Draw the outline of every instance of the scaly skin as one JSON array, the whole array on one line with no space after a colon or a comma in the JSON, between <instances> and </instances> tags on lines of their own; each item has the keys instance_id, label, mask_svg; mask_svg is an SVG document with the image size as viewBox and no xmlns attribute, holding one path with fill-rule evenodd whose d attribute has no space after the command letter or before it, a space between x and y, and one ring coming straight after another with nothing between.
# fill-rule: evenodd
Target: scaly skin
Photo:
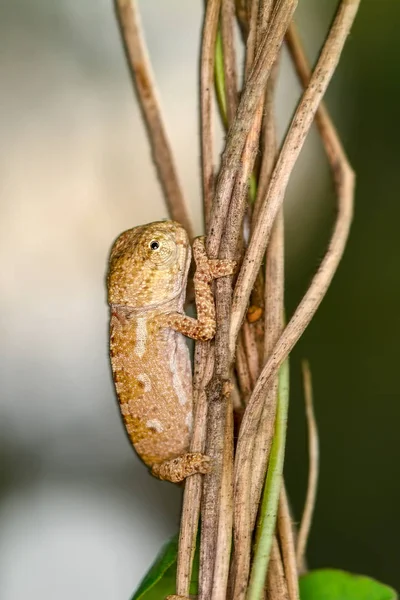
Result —
<instances>
[{"instance_id":1,"label":"scaly skin","mask_svg":"<svg viewBox=\"0 0 400 600\"><path fill-rule=\"evenodd\" d=\"M210 468L208 456L196 453L188 453L192 419L192 382L189 352L183 335L199 340L210 340L215 334L215 309L210 283L215 278L232 274L236 264L232 261L210 260L206 256L203 238L197 238L192 245L196 267L194 279L197 319L186 316L183 311L191 252L187 234L181 225L171 220L153 223L126 231L117 238L111 253L108 278L108 292L111 309L110 336L110 353L113 375L121 411L129 437L141 459L152 469L152 473L161 479L178 482L195 473L207 473Z\"/></svg>"}]
</instances>

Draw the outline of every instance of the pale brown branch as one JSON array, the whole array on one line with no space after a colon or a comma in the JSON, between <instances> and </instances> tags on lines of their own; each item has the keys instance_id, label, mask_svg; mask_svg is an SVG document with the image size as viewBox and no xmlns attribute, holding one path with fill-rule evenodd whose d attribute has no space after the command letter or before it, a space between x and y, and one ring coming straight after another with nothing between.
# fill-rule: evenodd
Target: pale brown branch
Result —
<instances>
[{"instance_id":1,"label":"pale brown branch","mask_svg":"<svg viewBox=\"0 0 400 600\"><path fill-rule=\"evenodd\" d=\"M184 226L190 238L193 239L193 228L176 170L170 145L162 116L147 50L142 31L136 0L115 0L115 7L130 69L136 88L139 102L145 121L152 150L153 158L165 198L169 213L172 218Z\"/></svg>"},{"instance_id":2,"label":"pale brown branch","mask_svg":"<svg viewBox=\"0 0 400 600\"><path fill-rule=\"evenodd\" d=\"M257 41L257 46L261 40L267 29L269 23L273 14L274 7L278 5L278 0L260 0L258 15Z\"/></svg>"},{"instance_id":3,"label":"pale brown branch","mask_svg":"<svg viewBox=\"0 0 400 600\"><path fill-rule=\"evenodd\" d=\"M250 7L250 15L247 39L246 44L245 69L245 78L247 78L250 72L253 65L257 46L257 42L263 38L260 37L258 41L258 20L259 4L259 0L252 0Z\"/></svg>"},{"instance_id":4,"label":"pale brown branch","mask_svg":"<svg viewBox=\"0 0 400 600\"><path fill-rule=\"evenodd\" d=\"M289 597L287 584L283 567L283 563L278 543L275 535L272 545L267 580L267 586L268 600L290 600Z\"/></svg>"},{"instance_id":5,"label":"pale brown branch","mask_svg":"<svg viewBox=\"0 0 400 600\"><path fill-rule=\"evenodd\" d=\"M283 326L284 304L284 227L282 210L280 211L274 226L267 252L266 260L265 287L265 314L264 365L282 332ZM276 377L272 382L266 397L262 415L254 441L252 477L251 478L251 491L250 498L251 502L252 522L254 527L257 509L261 496L273 437L277 399L277 392L278 382Z\"/></svg>"},{"instance_id":6,"label":"pale brown branch","mask_svg":"<svg viewBox=\"0 0 400 600\"><path fill-rule=\"evenodd\" d=\"M294 538L293 533L293 527L286 490L284 485L282 485L279 501L278 518L278 528L283 562L289 595L289 600L299 600L299 588Z\"/></svg>"},{"instance_id":7,"label":"pale brown branch","mask_svg":"<svg viewBox=\"0 0 400 600\"><path fill-rule=\"evenodd\" d=\"M264 364L269 357L273 348L278 340L283 328L284 308L284 224L283 213L281 210L275 222L266 256L265 278L266 282L265 289L265 313L264 317L265 323L264 356Z\"/></svg>"},{"instance_id":8,"label":"pale brown branch","mask_svg":"<svg viewBox=\"0 0 400 600\"><path fill-rule=\"evenodd\" d=\"M194 475L186 480L184 491L177 562L176 594L188 597L192 570L192 566L195 549L199 518L202 487L202 475ZM195 370L193 382L193 392L194 412L193 431L190 446L190 452L204 452L206 432L207 402L205 388L212 376L214 357L213 348L211 342L197 342L195 350Z\"/></svg>"},{"instance_id":9,"label":"pale brown branch","mask_svg":"<svg viewBox=\"0 0 400 600\"><path fill-rule=\"evenodd\" d=\"M305 504L298 535L296 552L297 568L301 570L305 560L307 542L311 526L315 505L318 482L319 458L319 450L318 431L313 406L313 398L311 374L310 368L307 361L303 361L302 365L303 373L303 381L307 420L308 432L309 472L307 491Z\"/></svg>"},{"instance_id":10,"label":"pale brown branch","mask_svg":"<svg viewBox=\"0 0 400 600\"><path fill-rule=\"evenodd\" d=\"M243 220L247 204L250 177L253 170L258 149L262 115L263 103L262 99L254 116L253 122L244 145L240 164L238 167L231 200L222 238L219 256L222 258L239 258L236 254L236 250L242 230L243 224Z\"/></svg>"},{"instance_id":11,"label":"pale brown branch","mask_svg":"<svg viewBox=\"0 0 400 600\"><path fill-rule=\"evenodd\" d=\"M274 65L268 82L265 96L264 115L262 126L262 154L256 199L254 204L252 218L252 229L253 231L257 222L260 209L267 192L273 170L277 157L277 138L274 108L274 101L276 81L278 73L279 59Z\"/></svg>"},{"instance_id":12,"label":"pale brown branch","mask_svg":"<svg viewBox=\"0 0 400 600\"><path fill-rule=\"evenodd\" d=\"M233 475L232 454L233 438L231 424L231 414L232 408L229 396L230 390L227 379L214 375L207 389L208 412L207 419L207 437L205 451L212 461L213 469L209 475L204 476L201 515L202 524L200 550L199 600L223 600L226 596L226 591L230 552L230 538L232 531L232 481ZM220 579L216 588L214 576L223 573L225 579Z\"/></svg>"},{"instance_id":13,"label":"pale brown branch","mask_svg":"<svg viewBox=\"0 0 400 600\"><path fill-rule=\"evenodd\" d=\"M225 600L226 596L230 566L229 558L231 554L232 538L233 506L233 414L231 402L227 407L222 475L221 492L219 503L219 513L216 547L217 554L214 569L214 577L211 600Z\"/></svg>"},{"instance_id":14,"label":"pale brown branch","mask_svg":"<svg viewBox=\"0 0 400 600\"><path fill-rule=\"evenodd\" d=\"M238 100L236 61L236 56L234 40L234 27L235 7L234 0L222 0L221 9L221 30L223 50L226 97L227 111L227 115L228 125L232 122L236 111Z\"/></svg>"},{"instance_id":15,"label":"pale brown branch","mask_svg":"<svg viewBox=\"0 0 400 600\"><path fill-rule=\"evenodd\" d=\"M221 3L221 0L207 0L203 26L200 69L200 107L201 129L201 147L203 200L206 231L207 233L215 188L214 175L213 148L212 115L212 103L214 83L215 48Z\"/></svg>"}]
</instances>

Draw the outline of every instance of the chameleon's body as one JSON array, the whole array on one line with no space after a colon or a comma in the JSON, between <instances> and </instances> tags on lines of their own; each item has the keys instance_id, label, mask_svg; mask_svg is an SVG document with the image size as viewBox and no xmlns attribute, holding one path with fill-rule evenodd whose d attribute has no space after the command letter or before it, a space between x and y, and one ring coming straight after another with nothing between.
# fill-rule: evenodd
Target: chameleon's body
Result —
<instances>
[{"instance_id":1,"label":"chameleon's body","mask_svg":"<svg viewBox=\"0 0 400 600\"><path fill-rule=\"evenodd\" d=\"M182 226L172 221L153 223L126 231L118 237L112 249L108 279L109 302L111 306L110 341L110 352L113 374L121 411L129 437L141 459L151 468L154 475L172 481L179 481L192 474L209 472L209 457L196 453L188 453L192 419L192 384L189 352L182 334L201 340L211 339L215 333L215 312L210 283L213 278L231 273L234 265L230 262L207 259L202 238L195 239L193 250L197 268L194 280L198 320L185 316L183 310L191 253L188 237Z\"/></svg>"}]
</instances>

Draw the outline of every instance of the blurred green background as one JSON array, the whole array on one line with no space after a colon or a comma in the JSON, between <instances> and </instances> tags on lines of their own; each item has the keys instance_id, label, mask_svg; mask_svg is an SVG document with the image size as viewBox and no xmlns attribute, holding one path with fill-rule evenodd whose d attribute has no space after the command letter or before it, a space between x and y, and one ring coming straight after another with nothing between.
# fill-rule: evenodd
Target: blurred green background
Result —
<instances>
[{"instance_id":1,"label":"blurred green background","mask_svg":"<svg viewBox=\"0 0 400 600\"><path fill-rule=\"evenodd\" d=\"M309 328L293 353L292 368L292 388L287 479L296 513L300 515L304 490L300 490L306 478L304 454L297 449L305 446L303 409L299 360L303 357L310 359L313 375L316 413L319 426L321 453L321 474L316 513L309 546L309 561L312 566L339 565L355 572L368 573L400 589L400 522L398 511L400 504L400 445L399 441L400 401L398 362L400 283L400 238L397 230L400 217L399 151L398 140L399 129L397 113L400 100L399 39L400 3L388 0L379 1L363 0L338 73L327 95L328 105L336 119L349 157L357 175L355 217L346 253L331 288ZM310 241L306 259L295 265L288 284L288 304L293 309L322 254L329 226L323 219L320 232Z\"/></svg>"},{"instance_id":2,"label":"blurred green background","mask_svg":"<svg viewBox=\"0 0 400 600\"><path fill-rule=\"evenodd\" d=\"M1 323L0 472L0 599L40 598L118 600L129 596L164 540L178 529L180 490L151 478L131 450L122 429L110 379L107 352L107 309L103 282L111 242L123 229L167 216L151 163L147 142L126 69L111 0L0 1L1 144L0 149L0 259L2 267ZM307 356L312 367L316 411L321 441L321 473L317 507L308 551L309 565L339 567L373 576L400 589L398 508L400 504L398 423L400 410L397 370L397 346L400 324L397 313L400 291L399 192L398 107L400 99L400 3L395 0L364 0L326 100L357 176L356 212L348 248L328 295L293 354L291 365L292 388L286 472L288 489L298 519L301 514L307 475L306 432L299 360ZM139 4L170 135L197 232L201 233L200 189L198 168L197 71L202 2L142 0ZM323 152L314 130L310 136L291 181L286 202L287 270L287 310L291 314L323 256L335 213L335 201ZM315 59L337 1L300 0L296 18L310 57ZM278 91L277 114L281 133L300 91L285 56Z\"/></svg>"}]
</instances>

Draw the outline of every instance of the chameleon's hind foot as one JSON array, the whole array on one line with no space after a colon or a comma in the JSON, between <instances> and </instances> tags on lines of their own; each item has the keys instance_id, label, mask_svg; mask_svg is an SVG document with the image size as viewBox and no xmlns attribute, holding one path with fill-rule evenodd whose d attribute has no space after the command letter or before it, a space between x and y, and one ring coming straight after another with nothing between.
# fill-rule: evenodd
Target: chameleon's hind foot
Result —
<instances>
[{"instance_id":1,"label":"chameleon's hind foot","mask_svg":"<svg viewBox=\"0 0 400 600\"><path fill-rule=\"evenodd\" d=\"M187 453L172 459L152 466L152 474L160 479L169 481L175 483L181 482L188 477L195 474L205 474L209 473L211 469L210 458L204 454L198 453Z\"/></svg>"}]
</instances>

